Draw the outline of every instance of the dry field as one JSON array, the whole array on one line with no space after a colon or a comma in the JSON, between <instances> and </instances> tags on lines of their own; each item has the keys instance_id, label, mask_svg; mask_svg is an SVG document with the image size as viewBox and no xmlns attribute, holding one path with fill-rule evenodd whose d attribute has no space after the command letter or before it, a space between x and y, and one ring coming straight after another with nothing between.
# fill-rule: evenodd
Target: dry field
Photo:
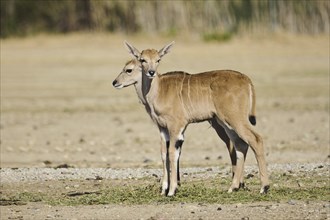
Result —
<instances>
[{"instance_id":1,"label":"dry field","mask_svg":"<svg viewBox=\"0 0 330 220\"><path fill-rule=\"evenodd\" d=\"M140 36L129 37L122 35L88 34L74 34L62 36L39 36L21 39L1 39L1 168L37 167L41 168L65 165L77 168L101 167L106 168L160 168L161 164L158 131L138 101L134 88L114 89L111 84L113 79L118 75L126 61L131 58L124 47L123 40L127 40L139 49L152 48L160 49L164 45L172 40L168 38L156 38ZM170 53L163 58L159 71L164 72L175 70L183 70L192 73L216 69L233 69L248 74L255 84L257 96L257 129L264 138L267 162L271 164L302 163L329 163L329 36L306 37L302 36L276 35L270 36L239 37L225 43L205 43L196 39L180 37ZM186 132L181 162L181 167L229 167L230 159L224 144L219 140L207 123L189 125ZM253 152L249 151L246 165L256 165ZM1 189L5 191L10 189L10 185L2 184ZM5 212L10 218L10 208L0 207ZM23 219L33 218L23 214ZM70 212L67 206L62 211Z\"/></svg>"}]
</instances>

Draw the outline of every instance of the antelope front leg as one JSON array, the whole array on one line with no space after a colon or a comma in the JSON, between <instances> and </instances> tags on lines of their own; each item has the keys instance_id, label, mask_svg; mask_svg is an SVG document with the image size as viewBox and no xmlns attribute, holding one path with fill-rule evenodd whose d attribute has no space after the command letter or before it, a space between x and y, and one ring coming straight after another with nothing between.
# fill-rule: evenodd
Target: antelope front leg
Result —
<instances>
[{"instance_id":1,"label":"antelope front leg","mask_svg":"<svg viewBox=\"0 0 330 220\"><path fill-rule=\"evenodd\" d=\"M160 128L161 140L161 156L163 165L163 169L162 186L161 195L166 195L168 191L169 179L170 168L169 165L169 159L168 150L170 142L169 141L169 137L168 133L166 129Z\"/></svg>"},{"instance_id":2,"label":"antelope front leg","mask_svg":"<svg viewBox=\"0 0 330 220\"><path fill-rule=\"evenodd\" d=\"M243 152L244 158L244 159L242 167L241 166L242 170L240 180L239 188L242 189L248 190L249 189L245 186L244 179L244 166L245 162L248 149L248 144L245 149L244 147L242 154Z\"/></svg>"},{"instance_id":3,"label":"antelope front leg","mask_svg":"<svg viewBox=\"0 0 330 220\"><path fill-rule=\"evenodd\" d=\"M181 131L179 134L179 136L175 135L172 136L170 141L170 145L168 151L169 155L170 169L170 186L168 194L168 196L173 196L175 193L178 186L178 180L179 172L178 174L179 169L178 169L180 153L181 153L181 148L184 140L183 135L183 129L181 129Z\"/></svg>"}]
</instances>

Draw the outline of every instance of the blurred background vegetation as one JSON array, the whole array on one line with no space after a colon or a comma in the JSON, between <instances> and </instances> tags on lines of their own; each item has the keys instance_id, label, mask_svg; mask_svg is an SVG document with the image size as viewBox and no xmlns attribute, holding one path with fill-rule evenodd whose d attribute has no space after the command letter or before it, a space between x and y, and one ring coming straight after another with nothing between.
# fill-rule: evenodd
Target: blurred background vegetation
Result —
<instances>
[{"instance_id":1,"label":"blurred background vegetation","mask_svg":"<svg viewBox=\"0 0 330 220\"><path fill-rule=\"evenodd\" d=\"M233 35L244 32L269 32L280 31L309 34L318 34L329 33L329 19L330 3L326 0L210 0L197 0L189 1L179 0L175 1L153 0L149 1L101 0L1 0L1 38L13 36L24 36L43 32L50 33L64 33L80 31L91 31L110 32L135 33L162 34L172 36L182 33L196 33L205 40L227 40Z\"/></svg>"}]
</instances>

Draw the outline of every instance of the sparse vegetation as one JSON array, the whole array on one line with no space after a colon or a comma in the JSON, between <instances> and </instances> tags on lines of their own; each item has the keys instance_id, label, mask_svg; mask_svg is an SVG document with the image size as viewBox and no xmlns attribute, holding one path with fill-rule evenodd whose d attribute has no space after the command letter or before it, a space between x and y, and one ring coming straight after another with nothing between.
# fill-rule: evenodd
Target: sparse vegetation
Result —
<instances>
[{"instance_id":1,"label":"sparse vegetation","mask_svg":"<svg viewBox=\"0 0 330 220\"><path fill-rule=\"evenodd\" d=\"M259 184L257 176L246 180L249 190L241 190L232 194L227 193L226 188L230 183L230 178L224 178L184 181L175 197L165 197L160 195L159 183L151 179L128 180L126 181L109 181L99 186L97 191L88 191L91 185L96 183L81 180L78 184L86 186L78 189L74 192L63 189L59 186L57 190L48 190L48 192L37 192L35 189L28 192L17 191L15 194L3 195L1 203L6 205L10 200L14 203L21 202L22 204L30 202L43 202L52 205L62 205L66 206L83 205L110 204L123 204L127 205L146 204L190 203L223 204L248 203L267 201L278 202L292 200L313 201L317 200L324 201L330 200L329 192L328 177L314 174L313 176L296 176L276 173L271 176L272 182L272 187L270 191L267 195L260 195L258 191L259 189ZM58 181L56 184L62 184Z\"/></svg>"}]
</instances>

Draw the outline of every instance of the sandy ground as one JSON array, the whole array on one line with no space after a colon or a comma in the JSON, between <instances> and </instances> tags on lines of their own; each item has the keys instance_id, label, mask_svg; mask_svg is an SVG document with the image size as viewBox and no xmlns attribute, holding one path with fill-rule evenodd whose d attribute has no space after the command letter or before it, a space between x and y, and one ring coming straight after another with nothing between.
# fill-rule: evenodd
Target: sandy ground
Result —
<instances>
[{"instance_id":1,"label":"sandy ground","mask_svg":"<svg viewBox=\"0 0 330 220\"><path fill-rule=\"evenodd\" d=\"M130 57L122 44L125 38L139 49L150 48L160 48L173 39L137 36L127 39L127 36L94 34L75 34L64 36L38 36L25 39L1 40L1 167L53 167L63 164L67 164L76 168L100 167L109 168L161 168L158 131L139 102L133 88L118 90L112 88L111 82L121 70L124 64ZM271 164L329 162L329 37L282 36L238 38L226 43L204 43L194 39L178 38L172 52L163 58L159 71L164 72L174 70L184 70L192 73L215 69L233 69L248 74L255 84L257 96L257 129L264 138L267 162ZM217 137L207 123L189 125L186 133L181 162L181 167L229 166L230 160L224 144ZM75 218L70 213L86 212L86 216L100 213L94 217L102 219L104 210L111 209L119 211L118 218L127 210L134 212L142 207L121 207L116 205L83 207L49 207L44 204L29 204L19 210L24 219L34 219L31 215L32 210L48 210L50 216L55 217L56 212L60 212L58 219ZM202 207L186 205L184 211L169 204L164 207L144 206L145 210L154 210L154 214L149 216L127 216L147 219L152 215L156 219L166 218L178 213L183 217L198 219L199 215L190 216L184 214L193 209L205 211L217 209L217 205ZM267 204L250 204L246 207L255 206L258 213L263 213ZM248 154L247 165L256 165L252 151ZM286 204L277 206L278 213L287 212ZM235 206L227 205L222 209L235 212ZM292 211L298 213L305 203L300 203ZM156 215L164 209L168 210L169 215ZM215 218L219 215L215 212L205 218Z\"/></svg>"},{"instance_id":2,"label":"sandy ground","mask_svg":"<svg viewBox=\"0 0 330 220\"><path fill-rule=\"evenodd\" d=\"M235 220L258 219L277 219L281 220L290 219L294 219L298 220L303 219L330 219L328 202L313 202L307 203L299 201L293 205L286 203L272 203L268 202L248 204L222 205L216 204L209 205L203 204L169 204L156 206L154 205L137 205L133 206L119 205L99 205L83 206L65 207L51 206L38 203L34 203L27 206L16 206L9 208L3 208L4 216L10 219L96 219L146 219L150 220L159 219L229 219Z\"/></svg>"}]
</instances>

